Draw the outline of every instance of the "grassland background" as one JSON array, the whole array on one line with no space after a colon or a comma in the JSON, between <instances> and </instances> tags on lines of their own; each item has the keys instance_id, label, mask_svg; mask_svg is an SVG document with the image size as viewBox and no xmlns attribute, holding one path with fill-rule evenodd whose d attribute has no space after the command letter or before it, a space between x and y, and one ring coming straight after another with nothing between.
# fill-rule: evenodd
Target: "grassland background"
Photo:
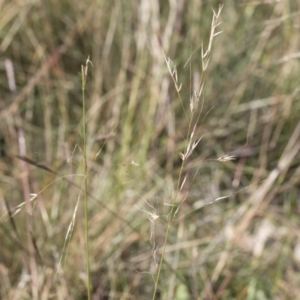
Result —
<instances>
[{"instance_id":1,"label":"grassland background","mask_svg":"<svg viewBox=\"0 0 300 300\"><path fill-rule=\"evenodd\" d=\"M158 262L166 227L167 206L174 194L187 132L191 90L196 87L200 77L205 84L196 115L202 110L194 136L203 137L182 171L188 177L178 197L183 203L171 229L157 299L300 299L300 189L300 128L299 73L300 41L300 5L298 1L212 1L190 0L71 1L63 0L33 1L1 1L0 6L0 142L1 146L0 175L0 299L86 299L82 188L82 107L80 70L89 55L94 66L89 66L87 82L87 116L90 249L93 299L151 299L155 269L155 257ZM213 13L223 4L219 29L223 32L214 38L208 69L202 73L200 45L207 47ZM166 65L163 52L177 65L178 79L181 84L181 103ZM67 230L76 214L76 219L72 233L65 248ZM146 211L159 215L152 228ZM224 155L235 155L236 160L223 162L216 159ZM150 242L151 227L154 231L155 252ZM16 156L31 158L27 162ZM195 50L189 64L184 65ZM63 259L58 269L61 254Z\"/></svg>"}]
</instances>

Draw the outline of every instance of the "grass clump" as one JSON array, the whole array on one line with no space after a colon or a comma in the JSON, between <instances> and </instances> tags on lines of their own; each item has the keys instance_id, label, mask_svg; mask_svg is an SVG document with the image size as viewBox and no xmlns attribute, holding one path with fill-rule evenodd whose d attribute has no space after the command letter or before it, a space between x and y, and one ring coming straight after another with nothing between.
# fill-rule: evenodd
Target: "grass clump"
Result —
<instances>
[{"instance_id":1,"label":"grass clump","mask_svg":"<svg viewBox=\"0 0 300 300\"><path fill-rule=\"evenodd\" d=\"M3 59L0 63L0 108L1 112L0 145L0 210L1 214L0 299L87 299L87 287L92 299L296 299L299 293L299 217L299 75L298 3L282 1L269 3L226 1L218 20L212 23L212 7L217 8L220 3L199 1L152 2L88 1L74 6L71 2L51 0L46 3L14 0L0 2L0 49ZM89 79L85 83L85 105L82 100L82 78L78 74L79 67L86 59L88 53L93 63ZM211 37L219 31L210 30L222 20L221 34L211 43ZM86 163L83 169L82 156L86 150ZM86 210L80 200L86 194ZM87 273L91 280L87 285ZM86 270L87 260L91 266Z\"/></svg>"}]
</instances>

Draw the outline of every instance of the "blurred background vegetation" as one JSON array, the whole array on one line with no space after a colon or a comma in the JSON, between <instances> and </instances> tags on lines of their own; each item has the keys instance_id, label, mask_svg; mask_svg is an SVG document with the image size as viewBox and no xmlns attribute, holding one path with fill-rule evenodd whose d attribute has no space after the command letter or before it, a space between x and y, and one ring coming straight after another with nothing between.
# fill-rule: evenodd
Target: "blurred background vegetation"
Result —
<instances>
[{"instance_id":1,"label":"blurred background vegetation","mask_svg":"<svg viewBox=\"0 0 300 300\"><path fill-rule=\"evenodd\" d=\"M93 66L89 65L86 96L87 102L89 213L91 270L93 299L152 299L153 279L166 229L167 205L175 193L181 162L179 153L183 152L188 130L190 96L200 83L205 83L196 114L199 118L194 136L202 139L182 170L186 181L179 195L182 204L169 236L157 299L299 299L300 291L300 154L299 50L300 2L292 0L227 1L179 0L78 1L56 0L1 0L0 5L0 125L0 241L0 299L86 299L83 211L82 123L81 68L89 56ZM214 38L208 68L203 72L201 61L201 45L207 49L213 14L223 4L218 30L223 32ZM178 80L182 85L179 98L165 61L164 52L177 66ZM234 161L217 160L224 155L236 156ZM150 213L160 216L152 223Z\"/></svg>"}]
</instances>

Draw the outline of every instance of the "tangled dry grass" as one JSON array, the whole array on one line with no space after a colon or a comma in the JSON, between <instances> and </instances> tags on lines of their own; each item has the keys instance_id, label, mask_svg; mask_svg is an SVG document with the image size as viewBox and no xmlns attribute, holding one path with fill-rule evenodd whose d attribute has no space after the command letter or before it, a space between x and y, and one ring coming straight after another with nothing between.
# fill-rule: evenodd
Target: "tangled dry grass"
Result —
<instances>
[{"instance_id":1,"label":"tangled dry grass","mask_svg":"<svg viewBox=\"0 0 300 300\"><path fill-rule=\"evenodd\" d=\"M87 291L83 194L84 171L82 155L86 149L87 161L89 249L92 299L246 299L251 300L296 299L300 293L300 238L299 233L300 191L300 158L299 45L300 7L298 1L226 1L221 11L219 1L146 1L83 1L75 4L70 1L14 1L0 1L0 125L0 241L0 299L86 299ZM92 62L86 82L86 147L82 141L82 105L80 69L89 55Z\"/></svg>"}]
</instances>

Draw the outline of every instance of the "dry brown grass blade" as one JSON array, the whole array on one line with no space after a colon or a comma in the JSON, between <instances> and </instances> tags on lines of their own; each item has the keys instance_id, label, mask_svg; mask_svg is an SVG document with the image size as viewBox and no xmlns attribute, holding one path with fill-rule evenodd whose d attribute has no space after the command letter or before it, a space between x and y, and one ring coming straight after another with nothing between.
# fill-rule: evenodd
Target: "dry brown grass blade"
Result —
<instances>
[{"instance_id":1,"label":"dry brown grass blade","mask_svg":"<svg viewBox=\"0 0 300 300\"><path fill-rule=\"evenodd\" d=\"M26 97L32 90L37 84L49 71L59 60L64 53L73 45L77 38L79 33L80 35L88 24L89 23L84 22L79 24L74 28L71 31L65 43L58 47L56 51L52 54L45 64L42 65L39 69L30 79L27 84L22 90L15 98L8 108L1 111L1 117L6 117L13 113L17 112L21 103L25 101ZM89 17L93 12L91 8L87 10L83 19L89 19Z\"/></svg>"},{"instance_id":2,"label":"dry brown grass blade","mask_svg":"<svg viewBox=\"0 0 300 300\"><path fill-rule=\"evenodd\" d=\"M16 97L13 101L13 103L6 109L1 112L2 117L7 116L18 111L19 107L19 106L26 98L26 97L40 80L58 61L62 55L66 52L68 48L66 45L61 45L57 50L40 69L34 75L29 81L28 83Z\"/></svg>"},{"instance_id":3,"label":"dry brown grass blade","mask_svg":"<svg viewBox=\"0 0 300 300\"><path fill-rule=\"evenodd\" d=\"M289 168L300 149L300 121L294 131L286 147L281 156L277 165L277 168L273 169L267 178L257 190L257 191L252 194L248 201L251 206L245 213L241 218L241 222L237 228L235 235L235 240L236 242L249 225L259 209L261 204L272 187L279 175Z\"/></svg>"},{"instance_id":4,"label":"dry brown grass blade","mask_svg":"<svg viewBox=\"0 0 300 300\"><path fill-rule=\"evenodd\" d=\"M236 245L241 238L244 232L245 232L260 209L262 204L266 207L267 203L264 202L273 200L271 197L267 198L266 197L268 193L271 189L278 177L289 168L300 149L300 121L294 130L294 131L290 139L279 160L276 168L272 170L267 178L250 197L248 201L248 205L244 205L243 212L240 216L240 222L236 226L236 228L227 250L223 252L216 266L212 277L212 281L215 282L219 277L226 264L230 261L230 249Z\"/></svg>"}]
</instances>

